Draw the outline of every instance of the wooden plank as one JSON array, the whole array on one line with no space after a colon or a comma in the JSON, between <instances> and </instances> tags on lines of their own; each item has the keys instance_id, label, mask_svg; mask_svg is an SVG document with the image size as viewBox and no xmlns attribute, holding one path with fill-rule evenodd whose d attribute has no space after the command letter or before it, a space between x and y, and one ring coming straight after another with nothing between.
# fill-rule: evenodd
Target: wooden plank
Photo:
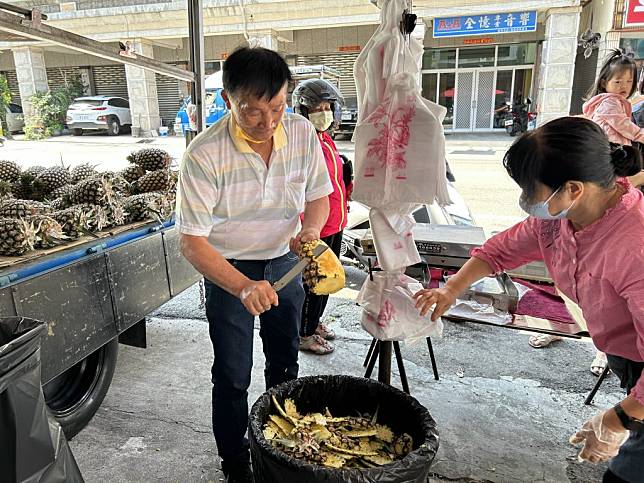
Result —
<instances>
[{"instance_id":1,"label":"wooden plank","mask_svg":"<svg viewBox=\"0 0 644 483\"><path fill-rule=\"evenodd\" d=\"M2 269L34 261L44 257L75 248L85 244L96 243L103 239L129 231L144 227L148 225L153 226L159 223L149 220L145 220L126 225L115 227L96 233L96 237L87 235L56 247L31 251L21 256L0 256L0 269Z\"/></svg>"}]
</instances>

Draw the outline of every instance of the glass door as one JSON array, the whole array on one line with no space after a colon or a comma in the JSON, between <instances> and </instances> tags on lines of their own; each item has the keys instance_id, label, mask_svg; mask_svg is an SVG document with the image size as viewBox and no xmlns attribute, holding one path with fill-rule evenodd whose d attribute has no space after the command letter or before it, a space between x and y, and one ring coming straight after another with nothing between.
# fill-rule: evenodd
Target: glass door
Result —
<instances>
[{"instance_id":1,"label":"glass door","mask_svg":"<svg viewBox=\"0 0 644 483\"><path fill-rule=\"evenodd\" d=\"M463 131L472 131L472 114L475 103L475 86L476 72L473 70L469 71L461 70L456 73L456 86L454 114L454 130Z\"/></svg>"},{"instance_id":2,"label":"glass door","mask_svg":"<svg viewBox=\"0 0 644 483\"><path fill-rule=\"evenodd\" d=\"M424 73L422 79L422 96L427 99L440 105L446 108L447 112L443 122L444 129L449 129L453 128L455 85L456 76L454 72L437 72L435 73Z\"/></svg>"},{"instance_id":3,"label":"glass door","mask_svg":"<svg viewBox=\"0 0 644 483\"><path fill-rule=\"evenodd\" d=\"M476 73L477 82L476 83L476 99L474 105L473 122L474 126L474 130L490 130L492 126L494 93L495 89L495 70L478 70Z\"/></svg>"}]
</instances>

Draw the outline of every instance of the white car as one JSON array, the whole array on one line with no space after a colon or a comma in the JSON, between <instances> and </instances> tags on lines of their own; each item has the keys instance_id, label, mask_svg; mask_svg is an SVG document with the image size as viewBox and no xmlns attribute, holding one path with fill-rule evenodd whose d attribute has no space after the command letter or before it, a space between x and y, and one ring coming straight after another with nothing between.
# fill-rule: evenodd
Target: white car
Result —
<instances>
[{"instance_id":1,"label":"white car","mask_svg":"<svg viewBox=\"0 0 644 483\"><path fill-rule=\"evenodd\" d=\"M366 233L370 226L369 221L369 207L356 201L350 201L347 225L344 229L340 255L343 261L364 268L368 262L367 258L363 256L360 240ZM452 183L448 183L449 195L453 203L445 207L441 207L435 203L428 205L420 205L412 214L417 223L426 223L446 225L471 226L477 226L471 213L465 202Z\"/></svg>"},{"instance_id":2,"label":"white car","mask_svg":"<svg viewBox=\"0 0 644 483\"><path fill-rule=\"evenodd\" d=\"M93 130L106 131L107 135L114 136L121 134L124 130L130 128L132 123L130 110L128 101L124 98L112 96L93 96L78 98L69 106L66 117L66 122L73 135L78 136L82 135L85 130Z\"/></svg>"},{"instance_id":3,"label":"white car","mask_svg":"<svg viewBox=\"0 0 644 483\"><path fill-rule=\"evenodd\" d=\"M18 132L24 130L24 117L22 107L17 104L11 103L6 106L6 121L8 130L12 133Z\"/></svg>"}]
</instances>

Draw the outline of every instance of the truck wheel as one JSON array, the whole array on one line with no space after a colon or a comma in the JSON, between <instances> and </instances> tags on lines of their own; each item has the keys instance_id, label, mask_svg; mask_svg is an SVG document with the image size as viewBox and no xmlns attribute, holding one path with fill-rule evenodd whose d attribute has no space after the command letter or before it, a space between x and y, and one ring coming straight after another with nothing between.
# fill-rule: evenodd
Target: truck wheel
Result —
<instances>
[{"instance_id":1,"label":"truck wheel","mask_svg":"<svg viewBox=\"0 0 644 483\"><path fill-rule=\"evenodd\" d=\"M52 380L43 387L45 400L50 410L62 427L67 438L71 439L83 429L90 421L100 406L107 393L112 380L116 364L118 352L118 338L115 338L63 373Z\"/></svg>"},{"instance_id":2,"label":"truck wheel","mask_svg":"<svg viewBox=\"0 0 644 483\"><path fill-rule=\"evenodd\" d=\"M110 117L107 123L108 127L107 132L108 136L116 136L120 134L121 132L121 126L119 121L118 118L114 117Z\"/></svg>"}]
</instances>

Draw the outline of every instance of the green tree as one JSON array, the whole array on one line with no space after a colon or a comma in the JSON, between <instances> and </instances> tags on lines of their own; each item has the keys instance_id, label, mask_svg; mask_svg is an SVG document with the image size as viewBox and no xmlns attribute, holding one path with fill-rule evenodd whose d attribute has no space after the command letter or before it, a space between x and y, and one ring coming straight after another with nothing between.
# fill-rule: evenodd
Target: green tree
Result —
<instances>
[{"instance_id":1,"label":"green tree","mask_svg":"<svg viewBox=\"0 0 644 483\"><path fill-rule=\"evenodd\" d=\"M36 93L30 99L34 110L34 114L31 118L29 123L25 128L25 132L27 139L41 139L49 137L56 131L63 129L66 121L66 113L70 105L74 99L82 95L84 91L84 86L80 77L77 73L68 78L64 77L64 85L50 90Z\"/></svg>"}]
</instances>

